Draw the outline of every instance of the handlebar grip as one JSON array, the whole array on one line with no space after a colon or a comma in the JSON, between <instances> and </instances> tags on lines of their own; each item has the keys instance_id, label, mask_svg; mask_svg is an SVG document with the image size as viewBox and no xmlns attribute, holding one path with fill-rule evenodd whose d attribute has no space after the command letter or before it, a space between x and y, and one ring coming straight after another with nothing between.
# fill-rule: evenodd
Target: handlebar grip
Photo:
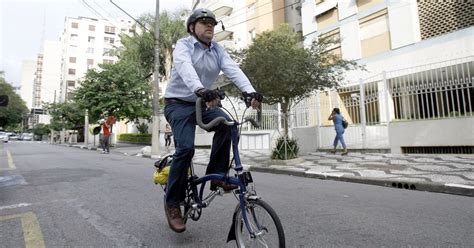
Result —
<instances>
[{"instance_id":1,"label":"handlebar grip","mask_svg":"<svg viewBox=\"0 0 474 248\"><path fill-rule=\"evenodd\" d=\"M200 97L198 97L196 103L196 121L199 126L200 127L205 130L208 131L209 131L214 127L221 123L223 123L228 126L233 126L235 122L231 121L227 121L224 117L219 117L213 120L206 124L203 123L202 118L202 98Z\"/></svg>"},{"instance_id":2,"label":"handlebar grip","mask_svg":"<svg viewBox=\"0 0 474 248\"><path fill-rule=\"evenodd\" d=\"M253 119L254 118L249 117L245 117L245 120L250 122L254 127L259 128L260 128L260 123L256 123L258 122Z\"/></svg>"}]
</instances>

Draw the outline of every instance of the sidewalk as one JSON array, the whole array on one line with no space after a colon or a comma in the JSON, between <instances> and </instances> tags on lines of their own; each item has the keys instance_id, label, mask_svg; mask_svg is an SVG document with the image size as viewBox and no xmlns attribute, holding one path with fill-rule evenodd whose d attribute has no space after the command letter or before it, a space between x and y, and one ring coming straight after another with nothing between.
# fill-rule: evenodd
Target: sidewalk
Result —
<instances>
[{"instance_id":1,"label":"sidewalk","mask_svg":"<svg viewBox=\"0 0 474 248\"><path fill-rule=\"evenodd\" d=\"M245 167L255 171L306 177L377 185L398 188L406 190L416 190L474 196L474 155L454 154L396 154L351 152L345 156L338 154L332 154L328 152L313 152L309 154L303 154L297 159L283 161L270 159L270 150L241 150L241 160ZM150 157L149 149L143 149L144 146L125 144L119 144L111 148L111 152L134 156ZM210 149L196 149L193 163L206 166L210 153ZM167 149L160 146L160 156L174 152L173 148ZM94 148L72 145L76 147L95 150Z\"/></svg>"}]
</instances>

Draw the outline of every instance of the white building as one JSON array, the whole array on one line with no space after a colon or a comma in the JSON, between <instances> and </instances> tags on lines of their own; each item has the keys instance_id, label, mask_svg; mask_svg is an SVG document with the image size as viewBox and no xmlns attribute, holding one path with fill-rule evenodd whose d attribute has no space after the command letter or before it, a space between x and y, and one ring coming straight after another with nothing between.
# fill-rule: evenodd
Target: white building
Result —
<instances>
[{"instance_id":1,"label":"white building","mask_svg":"<svg viewBox=\"0 0 474 248\"><path fill-rule=\"evenodd\" d=\"M97 68L99 64L108 64L117 62L117 57L111 55L112 50L121 45L119 34L129 32L129 29L132 25L130 21L120 20L116 22L112 22L107 20L84 17L72 18L74 17L65 17L64 31L61 37L62 49L62 59L61 74L62 72L60 99L61 102L67 100L67 94L79 86L81 80L84 76L88 69Z\"/></svg>"},{"instance_id":2,"label":"white building","mask_svg":"<svg viewBox=\"0 0 474 248\"><path fill-rule=\"evenodd\" d=\"M387 148L396 153L422 152L427 153L466 152L471 154L474 150L474 88L473 84L474 72L474 19L472 13L472 1L427 1L405 0L316 0L302 2L302 13L303 33L306 45L321 36L329 36L340 38L340 43L335 45L331 51L348 60L354 60L366 67L367 71L354 71L346 74L346 82L342 83L345 87L327 93L317 94L305 104L310 107L317 106L314 110L316 117L304 119L295 114L294 122L300 127L316 125L317 144L312 148L330 148L334 134L332 124L325 120L333 107L339 107L351 124L345 135L351 148ZM302 129L295 132L301 137L311 137Z\"/></svg>"},{"instance_id":3,"label":"white building","mask_svg":"<svg viewBox=\"0 0 474 248\"><path fill-rule=\"evenodd\" d=\"M58 41L44 41L42 54L43 56L42 60L43 60L42 70L41 81L40 87L37 88L40 93L40 99L36 103L36 107L41 108L43 103L50 103L57 102L57 97L59 96L59 92L61 79L61 43Z\"/></svg>"},{"instance_id":4,"label":"white building","mask_svg":"<svg viewBox=\"0 0 474 248\"><path fill-rule=\"evenodd\" d=\"M22 62L21 81L21 85L20 96L25 102L27 107L30 109L33 107L33 86L35 78L36 65L36 61L34 60L24 60Z\"/></svg>"}]
</instances>

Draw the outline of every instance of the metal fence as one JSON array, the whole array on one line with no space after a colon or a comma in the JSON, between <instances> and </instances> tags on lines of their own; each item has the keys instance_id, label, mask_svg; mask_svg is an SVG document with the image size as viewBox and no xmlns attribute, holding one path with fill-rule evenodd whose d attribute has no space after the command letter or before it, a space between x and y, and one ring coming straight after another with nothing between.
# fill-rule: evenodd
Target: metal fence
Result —
<instances>
[{"instance_id":1,"label":"metal fence","mask_svg":"<svg viewBox=\"0 0 474 248\"><path fill-rule=\"evenodd\" d=\"M329 142L333 134L332 122L328 121L327 117L334 107L339 107L341 111L350 124L347 135L352 136L351 140L364 148L373 145L379 148L387 146L388 134L387 124L393 121L405 120L405 121L447 118L472 117L474 100L474 56L463 58L381 73L359 81L351 85L345 85L339 88L316 92L311 96L292 106L289 118L289 128L318 127L320 139L327 136L327 141L323 139L320 143L324 144ZM265 105L263 109L262 127L256 128L249 125L243 130L252 131L262 131L266 130L281 131L284 121L278 105ZM257 114L254 110L249 114L255 118Z\"/></svg>"}]
</instances>

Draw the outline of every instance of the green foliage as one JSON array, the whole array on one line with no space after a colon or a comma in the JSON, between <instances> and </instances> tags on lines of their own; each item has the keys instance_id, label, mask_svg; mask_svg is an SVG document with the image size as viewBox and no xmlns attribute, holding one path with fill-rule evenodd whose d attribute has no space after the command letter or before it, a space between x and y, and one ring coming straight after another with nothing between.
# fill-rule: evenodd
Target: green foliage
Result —
<instances>
[{"instance_id":1,"label":"green foliage","mask_svg":"<svg viewBox=\"0 0 474 248\"><path fill-rule=\"evenodd\" d=\"M149 125L148 125L145 123L141 123L136 126L139 133L142 134L147 134L148 132Z\"/></svg>"},{"instance_id":2,"label":"green foliage","mask_svg":"<svg viewBox=\"0 0 474 248\"><path fill-rule=\"evenodd\" d=\"M28 114L28 109L25 103L18 94L16 94L12 86L6 82L3 76L3 72L0 71L0 94L9 96L9 102L8 106L4 107L0 107L0 128L9 129L17 127L19 123L21 123L25 115Z\"/></svg>"},{"instance_id":3,"label":"green foliage","mask_svg":"<svg viewBox=\"0 0 474 248\"><path fill-rule=\"evenodd\" d=\"M39 140L42 140L44 135L46 135L50 133L50 129L49 125L47 125L40 123L41 124L37 124L32 130L33 134L38 137L39 137Z\"/></svg>"},{"instance_id":4,"label":"green foliage","mask_svg":"<svg viewBox=\"0 0 474 248\"><path fill-rule=\"evenodd\" d=\"M285 140L285 136L282 136L277 139L276 147L273 149L271 158L274 159L284 160L297 158L299 149L296 139L292 139L286 138Z\"/></svg>"},{"instance_id":5,"label":"green foliage","mask_svg":"<svg viewBox=\"0 0 474 248\"><path fill-rule=\"evenodd\" d=\"M138 134L130 133L126 133L124 134L119 134L118 137L118 141L122 141L126 142L144 144L151 144L151 134Z\"/></svg>"},{"instance_id":6,"label":"green foliage","mask_svg":"<svg viewBox=\"0 0 474 248\"><path fill-rule=\"evenodd\" d=\"M145 24L150 31L136 32L130 36L122 36L122 43L124 47L120 53L121 60L126 61L131 65L134 65L137 69L141 70L144 76L150 75L154 70L154 56L155 58L154 41L155 17L150 14L140 16L139 21ZM187 15L187 11L183 10L178 10L172 13L166 11L160 12L160 34L159 38L160 50L160 64L159 69L160 75L165 75L165 79L169 78L171 67L171 56L174 46L178 40L186 35L186 30L183 17Z\"/></svg>"},{"instance_id":7,"label":"green foliage","mask_svg":"<svg viewBox=\"0 0 474 248\"><path fill-rule=\"evenodd\" d=\"M73 100L83 109L88 109L91 123L97 121L102 113L106 111L113 114L119 119L124 118L137 122L139 118L149 118L151 115L151 87L150 82L141 77L140 72L133 67L123 62L115 64L106 64L100 65L101 70L89 70L86 74L81 86L73 92Z\"/></svg>"},{"instance_id":8,"label":"green foliage","mask_svg":"<svg viewBox=\"0 0 474 248\"><path fill-rule=\"evenodd\" d=\"M84 125L85 114L85 110L77 104L73 102L66 102L62 103L54 103L45 105L44 108L47 109L52 118L50 124L50 128L56 131L62 130L63 128L68 129L76 129Z\"/></svg>"}]
</instances>

